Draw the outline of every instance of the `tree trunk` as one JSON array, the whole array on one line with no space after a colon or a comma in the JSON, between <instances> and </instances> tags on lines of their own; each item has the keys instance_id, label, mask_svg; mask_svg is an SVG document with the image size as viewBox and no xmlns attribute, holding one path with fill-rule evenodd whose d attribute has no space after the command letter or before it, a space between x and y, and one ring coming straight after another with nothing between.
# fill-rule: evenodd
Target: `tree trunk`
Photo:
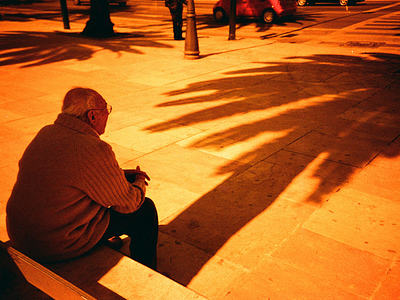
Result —
<instances>
[{"instance_id":1,"label":"tree trunk","mask_svg":"<svg viewBox=\"0 0 400 300\"><path fill-rule=\"evenodd\" d=\"M109 5L108 0L90 0L90 18L86 25L86 26L82 32L82 35L99 38L105 38L109 37L114 36L114 32L113 28L114 24L111 21L110 16Z\"/></svg>"}]
</instances>

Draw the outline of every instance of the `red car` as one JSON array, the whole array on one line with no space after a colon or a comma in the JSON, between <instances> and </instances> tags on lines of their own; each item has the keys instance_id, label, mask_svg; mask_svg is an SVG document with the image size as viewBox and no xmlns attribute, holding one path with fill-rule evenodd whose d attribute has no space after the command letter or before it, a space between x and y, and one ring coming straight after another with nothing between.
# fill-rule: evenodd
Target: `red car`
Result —
<instances>
[{"instance_id":1,"label":"red car","mask_svg":"<svg viewBox=\"0 0 400 300\"><path fill-rule=\"evenodd\" d=\"M303 6L307 4L310 5L315 5L316 1L317 3L322 2L330 2L337 3L337 2L342 6L347 6L356 5L357 2L361 2L365 0L298 0L298 4L299 6Z\"/></svg>"},{"instance_id":2,"label":"red car","mask_svg":"<svg viewBox=\"0 0 400 300\"><path fill-rule=\"evenodd\" d=\"M297 0L237 0L236 13L237 17L253 17L260 18L266 23L272 23L278 18L286 16L290 16L294 14L297 9ZM213 9L214 18L219 22L221 21L225 21L228 19L230 11L230 0L219 0L215 5Z\"/></svg>"}]
</instances>

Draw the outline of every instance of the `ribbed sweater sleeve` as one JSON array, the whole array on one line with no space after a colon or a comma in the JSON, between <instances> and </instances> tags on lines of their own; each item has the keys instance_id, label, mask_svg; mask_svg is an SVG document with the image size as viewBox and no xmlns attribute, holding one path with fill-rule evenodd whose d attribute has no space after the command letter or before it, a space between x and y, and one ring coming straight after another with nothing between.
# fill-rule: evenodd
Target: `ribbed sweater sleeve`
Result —
<instances>
[{"instance_id":1,"label":"ribbed sweater sleeve","mask_svg":"<svg viewBox=\"0 0 400 300\"><path fill-rule=\"evenodd\" d=\"M136 211L144 201L146 189L145 184L143 180L138 180L131 184L126 180L123 170L119 166L114 153L110 145L96 137L92 136L85 136L84 141L78 141L77 145L78 159L82 188L92 200L105 207L110 207L119 212L124 213L130 213Z\"/></svg>"}]
</instances>

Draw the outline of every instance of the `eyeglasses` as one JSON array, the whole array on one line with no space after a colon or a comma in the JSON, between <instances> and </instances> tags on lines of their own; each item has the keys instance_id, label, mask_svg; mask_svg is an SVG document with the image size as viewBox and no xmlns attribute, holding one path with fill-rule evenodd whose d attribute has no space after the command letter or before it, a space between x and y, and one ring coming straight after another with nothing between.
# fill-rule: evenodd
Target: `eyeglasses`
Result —
<instances>
[{"instance_id":1,"label":"eyeglasses","mask_svg":"<svg viewBox=\"0 0 400 300\"><path fill-rule=\"evenodd\" d=\"M110 113L111 115L112 110L112 106L111 105L106 103L106 108L94 108L89 110L104 110L106 109L109 115Z\"/></svg>"}]
</instances>

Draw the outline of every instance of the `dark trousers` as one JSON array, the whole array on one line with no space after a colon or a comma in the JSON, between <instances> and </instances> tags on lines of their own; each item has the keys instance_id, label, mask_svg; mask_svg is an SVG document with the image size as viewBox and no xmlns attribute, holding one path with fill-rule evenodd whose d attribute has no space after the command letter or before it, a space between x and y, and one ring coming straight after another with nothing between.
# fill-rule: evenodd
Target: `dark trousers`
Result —
<instances>
[{"instance_id":1,"label":"dark trousers","mask_svg":"<svg viewBox=\"0 0 400 300\"><path fill-rule=\"evenodd\" d=\"M182 38L182 28L183 24L182 13L183 10L182 5L181 3L177 10L170 9L170 13L172 17L173 26L174 38L174 39L179 40L183 39Z\"/></svg>"},{"instance_id":2,"label":"dark trousers","mask_svg":"<svg viewBox=\"0 0 400 300\"><path fill-rule=\"evenodd\" d=\"M109 238L126 234L131 238L130 245L131 258L142 264L147 266L155 270L157 269L157 251L158 229L158 216L156 208L152 200L146 197L144 202L137 211L127 214L123 214L110 209L110 223L100 242L106 243Z\"/></svg>"}]
</instances>

